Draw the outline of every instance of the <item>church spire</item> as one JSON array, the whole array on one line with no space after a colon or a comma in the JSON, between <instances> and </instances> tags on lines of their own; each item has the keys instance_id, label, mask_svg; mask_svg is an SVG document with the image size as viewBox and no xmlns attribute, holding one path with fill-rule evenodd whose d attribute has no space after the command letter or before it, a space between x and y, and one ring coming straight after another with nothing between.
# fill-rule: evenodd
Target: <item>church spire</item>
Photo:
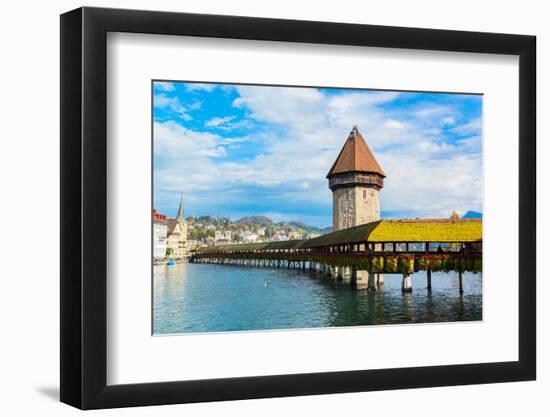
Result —
<instances>
[{"instance_id":1,"label":"church spire","mask_svg":"<svg viewBox=\"0 0 550 417\"><path fill-rule=\"evenodd\" d=\"M177 214L175 218L175 219L181 223L184 223L185 221L184 212L183 197L183 193L181 193L181 197L179 206Z\"/></svg>"}]
</instances>

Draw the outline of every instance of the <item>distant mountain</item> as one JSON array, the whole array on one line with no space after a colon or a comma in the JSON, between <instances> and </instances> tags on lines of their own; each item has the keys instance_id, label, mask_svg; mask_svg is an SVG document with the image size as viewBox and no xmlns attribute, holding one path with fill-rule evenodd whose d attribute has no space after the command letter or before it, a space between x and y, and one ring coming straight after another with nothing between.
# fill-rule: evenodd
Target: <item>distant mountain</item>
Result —
<instances>
[{"instance_id":1,"label":"distant mountain","mask_svg":"<svg viewBox=\"0 0 550 417\"><path fill-rule=\"evenodd\" d=\"M464 214L463 218L467 219L478 218L482 218L482 213L473 211L468 211L468 212Z\"/></svg>"},{"instance_id":2,"label":"distant mountain","mask_svg":"<svg viewBox=\"0 0 550 417\"><path fill-rule=\"evenodd\" d=\"M328 226L330 227L326 227L322 229L320 229L320 233L322 234L326 234L332 232L332 227Z\"/></svg>"},{"instance_id":3,"label":"distant mountain","mask_svg":"<svg viewBox=\"0 0 550 417\"><path fill-rule=\"evenodd\" d=\"M309 234L321 234L328 233L331 228L321 228L305 224L305 223L297 221L286 222L284 221L274 223L269 217L263 216L247 216L232 222L233 225L240 226L259 227L274 228L275 230L284 229L297 230Z\"/></svg>"},{"instance_id":4,"label":"distant mountain","mask_svg":"<svg viewBox=\"0 0 550 417\"><path fill-rule=\"evenodd\" d=\"M267 217L263 216L248 216L240 219L231 223L241 225L248 225L259 226L268 227L273 225L273 224L272 220Z\"/></svg>"},{"instance_id":5,"label":"distant mountain","mask_svg":"<svg viewBox=\"0 0 550 417\"><path fill-rule=\"evenodd\" d=\"M321 234L328 233L324 229L306 224L302 222L296 221L286 222L282 221L284 222L279 222L274 225L281 228L288 228L301 231L310 234Z\"/></svg>"},{"instance_id":6,"label":"distant mountain","mask_svg":"<svg viewBox=\"0 0 550 417\"><path fill-rule=\"evenodd\" d=\"M288 223L288 225L305 231L309 233L320 233L320 229L316 227L307 225L305 223L294 221L292 221Z\"/></svg>"}]
</instances>

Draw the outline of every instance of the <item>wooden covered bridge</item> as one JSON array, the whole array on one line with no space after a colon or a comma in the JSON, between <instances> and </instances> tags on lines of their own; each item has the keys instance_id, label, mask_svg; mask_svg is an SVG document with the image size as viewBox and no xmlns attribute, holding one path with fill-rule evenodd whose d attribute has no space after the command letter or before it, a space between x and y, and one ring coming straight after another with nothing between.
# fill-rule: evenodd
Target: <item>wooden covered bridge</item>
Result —
<instances>
[{"instance_id":1,"label":"wooden covered bridge","mask_svg":"<svg viewBox=\"0 0 550 417\"><path fill-rule=\"evenodd\" d=\"M402 291L412 291L411 274L418 271L426 271L428 289L431 289L431 271L455 271L459 273L460 290L462 293L462 272L467 271L477 273L482 271L482 221L478 219L408 219L406 220L381 220L337 231L311 239L224 245L200 248L191 256L191 262L278 268L296 268L314 270L331 276L335 279L345 281L358 288L377 289L383 281L383 274L403 274Z\"/></svg>"}]
</instances>

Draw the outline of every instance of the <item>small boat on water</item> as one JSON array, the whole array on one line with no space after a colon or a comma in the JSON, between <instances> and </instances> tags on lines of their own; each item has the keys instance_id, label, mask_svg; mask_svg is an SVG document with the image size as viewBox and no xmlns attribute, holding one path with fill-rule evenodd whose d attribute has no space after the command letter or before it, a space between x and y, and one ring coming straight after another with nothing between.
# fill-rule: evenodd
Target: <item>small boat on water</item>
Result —
<instances>
[{"instance_id":1,"label":"small boat on water","mask_svg":"<svg viewBox=\"0 0 550 417\"><path fill-rule=\"evenodd\" d=\"M167 263L168 266L171 266L175 264L175 263L174 259L169 259Z\"/></svg>"}]
</instances>

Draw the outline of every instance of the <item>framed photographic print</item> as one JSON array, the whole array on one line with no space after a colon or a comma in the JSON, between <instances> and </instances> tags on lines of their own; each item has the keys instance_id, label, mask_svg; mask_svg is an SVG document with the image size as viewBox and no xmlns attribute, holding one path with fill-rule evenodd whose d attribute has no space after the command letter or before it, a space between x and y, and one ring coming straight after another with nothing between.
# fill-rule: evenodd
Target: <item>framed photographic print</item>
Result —
<instances>
[{"instance_id":1,"label":"framed photographic print","mask_svg":"<svg viewBox=\"0 0 550 417\"><path fill-rule=\"evenodd\" d=\"M85 409L531 380L536 376L535 257L535 38L530 36L145 11L83 8L61 15L61 222L61 401Z\"/></svg>"}]
</instances>

